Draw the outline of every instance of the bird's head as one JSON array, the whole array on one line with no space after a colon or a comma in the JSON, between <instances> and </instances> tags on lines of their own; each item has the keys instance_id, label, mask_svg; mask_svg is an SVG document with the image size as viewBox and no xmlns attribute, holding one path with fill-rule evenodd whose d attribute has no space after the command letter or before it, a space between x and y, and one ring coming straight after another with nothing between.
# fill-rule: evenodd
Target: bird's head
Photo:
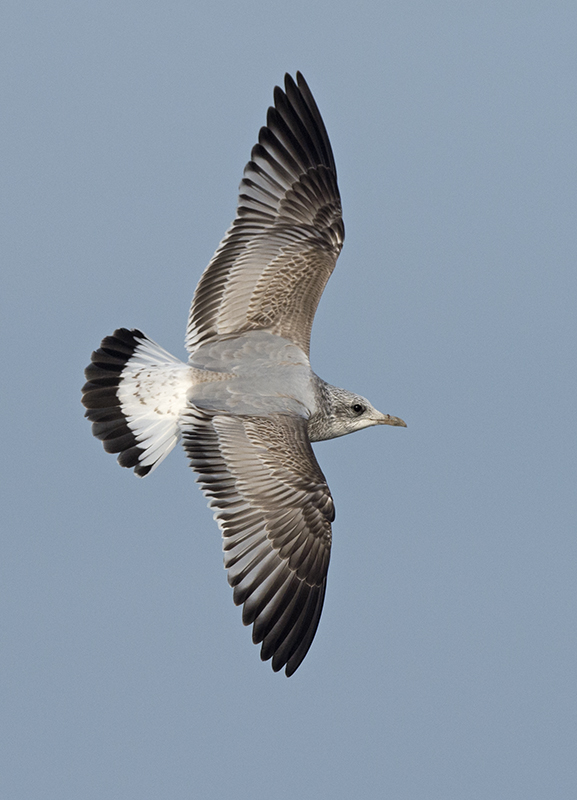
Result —
<instances>
[{"instance_id":1,"label":"bird's head","mask_svg":"<svg viewBox=\"0 0 577 800\"><path fill-rule=\"evenodd\" d=\"M338 437L375 425L386 425L407 427L405 422L400 418L383 413L374 408L370 402L364 397L340 388L325 384L326 390L324 406L328 413L320 413L309 421L309 436L312 441L316 441Z\"/></svg>"}]
</instances>

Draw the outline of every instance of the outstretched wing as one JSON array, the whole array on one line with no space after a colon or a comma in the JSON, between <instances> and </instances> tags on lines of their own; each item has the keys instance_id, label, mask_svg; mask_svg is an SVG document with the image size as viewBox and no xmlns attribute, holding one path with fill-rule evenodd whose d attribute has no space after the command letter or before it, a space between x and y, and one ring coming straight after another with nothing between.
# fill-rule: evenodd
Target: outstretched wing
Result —
<instances>
[{"instance_id":1,"label":"outstretched wing","mask_svg":"<svg viewBox=\"0 0 577 800\"><path fill-rule=\"evenodd\" d=\"M258 329L267 329L296 343L308 354L312 322L322 292L334 268L344 240L344 233L335 164L328 136L318 108L302 75L297 72L297 83L286 74L284 92L277 86L274 91L274 107L269 108L266 127L261 128L258 143L253 149L242 179L236 217L200 280L191 306L185 346L192 352L201 344L219 335Z\"/></svg>"},{"instance_id":2,"label":"outstretched wing","mask_svg":"<svg viewBox=\"0 0 577 800\"><path fill-rule=\"evenodd\" d=\"M262 643L261 659L272 659L272 669L277 671L285 667L287 676L292 675L304 658L311 644L319 622L324 598L331 543L331 522L334 518L334 506L326 480L315 458L308 438L305 419L277 414L269 417L240 417L208 414L191 408L181 422L184 446L204 492L209 497L223 536L224 561L235 603L243 606L243 623L253 626L253 642Z\"/></svg>"}]
</instances>

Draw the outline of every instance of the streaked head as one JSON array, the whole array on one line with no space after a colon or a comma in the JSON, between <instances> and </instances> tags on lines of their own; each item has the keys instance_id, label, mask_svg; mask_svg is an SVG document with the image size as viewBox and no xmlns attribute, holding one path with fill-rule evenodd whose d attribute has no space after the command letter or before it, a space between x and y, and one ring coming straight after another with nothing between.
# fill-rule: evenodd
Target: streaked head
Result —
<instances>
[{"instance_id":1,"label":"streaked head","mask_svg":"<svg viewBox=\"0 0 577 800\"><path fill-rule=\"evenodd\" d=\"M370 402L365 398L352 392L325 384L326 390L324 409L317 415L309 421L309 436L312 442L338 437L375 425L386 425L407 427L405 422L400 418L383 413L374 408Z\"/></svg>"}]
</instances>

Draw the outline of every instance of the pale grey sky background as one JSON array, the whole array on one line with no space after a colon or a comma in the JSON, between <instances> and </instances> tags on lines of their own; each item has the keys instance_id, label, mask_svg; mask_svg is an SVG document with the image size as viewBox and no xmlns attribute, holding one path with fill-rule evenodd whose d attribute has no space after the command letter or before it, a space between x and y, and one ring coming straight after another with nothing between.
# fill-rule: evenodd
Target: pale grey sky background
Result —
<instances>
[{"instance_id":1,"label":"pale grey sky background","mask_svg":"<svg viewBox=\"0 0 577 800\"><path fill-rule=\"evenodd\" d=\"M3 382L1 616L2 756L0 794L11 800L218 800L391 798L397 800L569 800L577 796L577 615L576 366L577 5L571 2L275 2L6 2L0 13ZM323 112L336 156L347 231L345 248L319 307L312 342L312 366L324 379L367 395L378 408L406 419L408 429L375 428L315 447L337 504L333 553L324 612L315 642L301 669L289 680L262 663L233 603L222 564L219 532L180 449L145 481L120 468L91 435L79 402L84 370L92 349L117 326L138 327L181 358L188 306L197 280L233 217L239 180L276 85L297 68L303 71Z\"/></svg>"}]
</instances>

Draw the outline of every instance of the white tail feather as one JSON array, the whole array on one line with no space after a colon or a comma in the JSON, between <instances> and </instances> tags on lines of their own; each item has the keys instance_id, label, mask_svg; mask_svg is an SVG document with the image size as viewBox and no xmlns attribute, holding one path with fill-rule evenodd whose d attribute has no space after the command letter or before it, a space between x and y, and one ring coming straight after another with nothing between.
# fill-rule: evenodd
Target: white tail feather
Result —
<instances>
[{"instance_id":1,"label":"white tail feather","mask_svg":"<svg viewBox=\"0 0 577 800\"><path fill-rule=\"evenodd\" d=\"M106 451L119 453L118 461L122 466L134 467L135 473L142 477L154 470L164 459L180 439L179 419L187 404L187 391L191 384L191 369L138 330L117 329L113 335L104 339L99 350L92 353L92 362L86 370L87 382L83 389L83 402L87 409L86 416L93 421L93 434L102 440Z\"/></svg>"}]
</instances>

